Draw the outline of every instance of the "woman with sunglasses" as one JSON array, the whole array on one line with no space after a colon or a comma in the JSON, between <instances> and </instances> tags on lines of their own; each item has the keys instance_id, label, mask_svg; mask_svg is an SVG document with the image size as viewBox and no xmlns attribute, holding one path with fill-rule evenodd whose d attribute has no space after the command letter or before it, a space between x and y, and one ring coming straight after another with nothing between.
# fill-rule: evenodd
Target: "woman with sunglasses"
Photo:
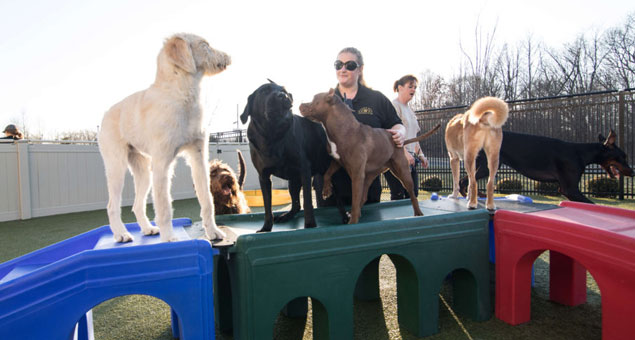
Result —
<instances>
[{"instance_id":1,"label":"woman with sunglasses","mask_svg":"<svg viewBox=\"0 0 635 340\"><path fill-rule=\"evenodd\" d=\"M418 82L417 78L412 75L407 75L402 77L394 83L393 90L399 95L392 102L406 129L406 138L411 138L416 137L420 129L415 113L408 105L414 96ZM405 146L404 150L409 163L414 186L414 194L418 196L418 189L419 183L416 165L420 162L424 168L428 168L428 161L420 148L419 143L412 143ZM390 188L391 196L391 200L395 200L409 198L407 191L403 187L400 181L390 172L386 172L384 175Z\"/></svg>"},{"instance_id":2,"label":"woman with sunglasses","mask_svg":"<svg viewBox=\"0 0 635 340\"><path fill-rule=\"evenodd\" d=\"M334 64L338 83L334 92L352 109L357 120L372 127L387 129L392 135L395 145L402 147L405 140L406 130L396 112L390 100L380 92L368 88L363 78L364 61L360 51L352 46L340 51ZM351 181L343 168L333 175L334 188L344 200L346 204L350 204ZM379 176L371 184L368 192L367 203L379 202L381 198L381 186ZM334 194L325 201L321 201L322 177L316 175L315 186L318 199L318 206L335 205ZM341 190L346 191L341 194Z\"/></svg>"}]
</instances>

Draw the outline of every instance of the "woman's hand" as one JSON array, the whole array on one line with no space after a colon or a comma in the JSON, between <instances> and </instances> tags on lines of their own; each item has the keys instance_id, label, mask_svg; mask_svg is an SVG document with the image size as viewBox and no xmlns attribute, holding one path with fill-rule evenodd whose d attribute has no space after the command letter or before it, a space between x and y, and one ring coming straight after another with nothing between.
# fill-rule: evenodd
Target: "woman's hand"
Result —
<instances>
[{"instance_id":1,"label":"woman's hand","mask_svg":"<svg viewBox=\"0 0 635 340\"><path fill-rule=\"evenodd\" d=\"M392 127L393 128L386 130L391 133L393 141L397 147L403 147L405 139L405 127L401 124L396 124Z\"/></svg>"},{"instance_id":2,"label":"woman's hand","mask_svg":"<svg viewBox=\"0 0 635 340\"><path fill-rule=\"evenodd\" d=\"M418 157L422 163L423 168L428 168L429 165L429 161L428 160L423 153L420 153L418 156Z\"/></svg>"}]
</instances>

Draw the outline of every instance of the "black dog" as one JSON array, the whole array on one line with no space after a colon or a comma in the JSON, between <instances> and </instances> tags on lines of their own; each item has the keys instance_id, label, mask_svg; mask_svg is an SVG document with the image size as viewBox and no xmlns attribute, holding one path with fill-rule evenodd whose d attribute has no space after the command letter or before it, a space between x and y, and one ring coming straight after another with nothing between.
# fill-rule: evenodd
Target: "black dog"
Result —
<instances>
[{"instance_id":1,"label":"black dog","mask_svg":"<svg viewBox=\"0 0 635 340\"><path fill-rule=\"evenodd\" d=\"M250 150L252 161L258 173L265 211L265 220L260 232L271 231L273 224L290 220L300 209L300 188L304 193L304 208L305 228L317 227L313 211L311 188L311 179L313 175L318 173L323 174L327 169L332 159L328 153L326 135L322 126L303 117L292 114L292 95L282 87L271 81L261 86L249 96L247 105L241 116L243 124L251 117L247 132L250 145ZM271 205L271 175L288 180L289 190L292 200L291 210L279 216L273 217Z\"/></svg>"},{"instance_id":2,"label":"black dog","mask_svg":"<svg viewBox=\"0 0 635 340\"><path fill-rule=\"evenodd\" d=\"M599 134L599 143L572 143L553 138L503 131L503 139L500 151L500 163L509 166L528 178L538 181L559 183L559 192L572 201L593 203L579 191L579 182L586 166L590 164L600 164L610 177L614 178L616 168L621 175L633 176L633 171L628 163L626 154L615 144L616 134L612 129L607 138ZM477 170L476 179L488 177L487 158L482 151L478 157L476 163ZM465 195L468 180L465 176L460 182L461 194Z\"/></svg>"}]
</instances>

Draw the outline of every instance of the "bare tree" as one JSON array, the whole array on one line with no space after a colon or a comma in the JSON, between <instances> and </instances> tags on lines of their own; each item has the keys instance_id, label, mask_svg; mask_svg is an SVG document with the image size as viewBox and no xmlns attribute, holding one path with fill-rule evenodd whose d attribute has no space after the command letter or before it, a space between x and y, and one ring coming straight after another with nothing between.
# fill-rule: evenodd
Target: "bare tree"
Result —
<instances>
[{"instance_id":1,"label":"bare tree","mask_svg":"<svg viewBox=\"0 0 635 340\"><path fill-rule=\"evenodd\" d=\"M497 27L497 21L490 32L484 33L482 28L479 23L479 17L474 32L474 54L470 55L465 49L460 40L460 48L463 54L467 73L462 77L456 78L466 83L469 89L468 93L467 91L469 103L483 96L490 95L496 96L500 90L500 85L496 77L495 66L493 62L495 36Z\"/></svg>"},{"instance_id":2,"label":"bare tree","mask_svg":"<svg viewBox=\"0 0 635 340\"><path fill-rule=\"evenodd\" d=\"M602 41L599 33L595 32L590 42L583 38L583 55L581 59L581 64L578 70L579 74L578 78L578 92L589 92L599 90L601 89L599 81L599 77L602 64L605 62L607 54L602 47Z\"/></svg>"},{"instance_id":3,"label":"bare tree","mask_svg":"<svg viewBox=\"0 0 635 340\"><path fill-rule=\"evenodd\" d=\"M542 58L541 44L534 42L532 35L528 35L526 39L524 40L522 48L523 58L521 61L522 65L519 76L521 85L521 98L529 99L534 97L534 82L537 81L538 73L538 64Z\"/></svg>"},{"instance_id":4,"label":"bare tree","mask_svg":"<svg viewBox=\"0 0 635 340\"><path fill-rule=\"evenodd\" d=\"M513 100L518 99L519 91L519 76L521 71L520 68L520 59L521 53L519 49L512 50L506 43L499 54L497 65L497 71L500 83L501 82L505 100Z\"/></svg>"},{"instance_id":5,"label":"bare tree","mask_svg":"<svg viewBox=\"0 0 635 340\"><path fill-rule=\"evenodd\" d=\"M495 39L497 24L489 32L483 29L478 20L474 32L474 44L473 51L467 48L459 41L462 59L455 74L446 80L430 71L422 73L420 88L415 103L417 108L425 108L466 105L485 95L502 96L508 100L555 96L621 88L632 88L635 84L635 13L631 13L623 25L604 32L582 33L570 43L554 47L548 47L536 42L530 34L520 45L504 44L501 49L496 50Z\"/></svg>"},{"instance_id":6,"label":"bare tree","mask_svg":"<svg viewBox=\"0 0 635 340\"><path fill-rule=\"evenodd\" d=\"M97 130L82 129L84 130L67 131L58 133L55 139L63 141L97 141Z\"/></svg>"},{"instance_id":7,"label":"bare tree","mask_svg":"<svg viewBox=\"0 0 635 340\"><path fill-rule=\"evenodd\" d=\"M623 26L611 29L606 34L604 40L604 44L607 50L605 70L604 74L615 75L614 85L623 88L632 88L635 84L635 12L628 15L626 20Z\"/></svg>"},{"instance_id":8,"label":"bare tree","mask_svg":"<svg viewBox=\"0 0 635 340\"><path fill-rule=\"evenodd\" d=\"M557 92L549 95L584 93L600 89L598 85L597 80L602 63L606 55L601 49L599 34L595 34L591 41L587 41L584 35L580 35L573 43L565 44L564 49L560 51L553 49L548 49L546 53L550 56L551 67L546 68L555 74L560 81Z\"/></svg>"},{"instance_id":9,"label":"bare tree","mask_svg":"<svg viewBox=\"0 0 635 340\"><path fill-rule=\"evenodd\" d=\"M414 109L419 110L442 107L446 105L447 89L447 85L443 77L428 70L420 74L419 85L415 96L413 105Z\"/></svg>"}]
</instances>

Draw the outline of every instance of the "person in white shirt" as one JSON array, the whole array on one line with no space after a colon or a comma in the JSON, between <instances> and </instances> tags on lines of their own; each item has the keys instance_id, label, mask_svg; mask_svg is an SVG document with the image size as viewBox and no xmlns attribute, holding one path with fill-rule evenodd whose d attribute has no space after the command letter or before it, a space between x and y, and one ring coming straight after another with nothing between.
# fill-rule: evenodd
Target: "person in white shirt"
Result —
<instances>
[{"instance_id":1,"label":"person in white shirt","mask_svg":"<svg viewBox=\"0 0 635 340\"><path fill-rule=\"evenodd\" d=\"M418 83L417 78L412 75L407 75L402 77L394 83L393 89L399 95L391 102L406 129L406 139L416 137L420 129L415 113L408 105L414 96ZM410 165L412 178L414 185L414 192L417 196L419 183L416 165L420 162L424 168L428 168L428 161L420 148L419 143L410 143L403 148ZM408 194L399 181L389 170L384 175L390 188L391 196L391 200L395 200L409 198Z\"/></svg>"}]
</instances>

